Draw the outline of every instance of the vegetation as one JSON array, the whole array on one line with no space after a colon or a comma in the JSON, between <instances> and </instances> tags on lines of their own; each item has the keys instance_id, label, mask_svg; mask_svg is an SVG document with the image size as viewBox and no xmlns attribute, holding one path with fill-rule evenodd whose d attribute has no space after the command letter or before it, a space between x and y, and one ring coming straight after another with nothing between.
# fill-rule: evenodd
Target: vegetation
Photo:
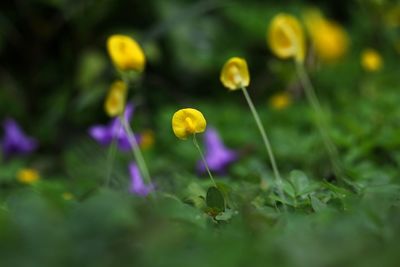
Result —
<instances>
[{"instance_id":1,"label":"vegetation","mask_svg":"<svg viewBox=\"0 0 400 267\"><path fill-rule=\"evenodd\" d=\"M400 6L396 1L382 0L347 1L340 5L335 1L190 1L179 0L167 1L90 1L35 0L1 3L0 14L0 116L3 126L0 136L0 267L95 266L219 266L397 266L400 261L398 252L400 235L400 110L399 106Z\"/></svg>"}]
</instances>

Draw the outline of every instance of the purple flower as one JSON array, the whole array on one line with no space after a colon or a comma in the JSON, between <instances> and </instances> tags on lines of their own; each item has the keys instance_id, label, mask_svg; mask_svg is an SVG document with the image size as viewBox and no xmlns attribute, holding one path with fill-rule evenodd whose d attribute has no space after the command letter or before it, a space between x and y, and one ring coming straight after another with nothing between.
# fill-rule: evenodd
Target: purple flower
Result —
<instances>
[{"instance_id":1,"label":"purple flower","mask_svg":"<svg viewBox=\"0 0 400 267\"><path fill-rule=\"evenodd\" d=\"M28 154L34 151L38 146L37 140L26 135L25 134L15 120L10 118L5 120L3 124L4 130L4 136L2 142L2 146L3 152L5 157L9 157L13 154Z\"/></svg>"},{"instance_id":2,"label":"purple flower","mask_svg":"<svg viewBox=\"0 0 400 267\"><path fill-rule=\"evenodd\" d=\"M149 185L144 184L143 180L140 173L139 169L135 163L131 163L129 166L131 181L129 192L141 196L146 196L154 190L154 185L152 184L147 184Z\"/></svg>"},{"instance_id":3,"label":"purple flower","mask_svg":"<svg viewBox=\"0 0 400 267\"><path fill-rule=\"evenodd\" d=\"M102 145L107 145L111 144L114 139L115 139L120 150L125 151L129 150L131 147L130 141L128 135L124 129L119 117L112 120L108 125L98 125L92 126L89 130L89 135L99 143ZM131 120L134 108L133 104L129 103L126 107L124 113L124 117L128 122ZM135 138L138 139L138 137Z\"/></svg>"},{"instance_id":4,"label":"purple flower","mask_svg":"<svg viewBox=\"0 0 400 267\"><path fill-rule=\"evenodd\" d=\"M219 173L223 173L228 165L234 161L237 160L238 156L236 152L225 147L219 136L217 131L213 128L208 128L204 134L205 148L205 158L210 170ZM197 164L197 168L200 172L205 173L206 169L203 162L199 161Z\"/></svg>"}]
</instances>

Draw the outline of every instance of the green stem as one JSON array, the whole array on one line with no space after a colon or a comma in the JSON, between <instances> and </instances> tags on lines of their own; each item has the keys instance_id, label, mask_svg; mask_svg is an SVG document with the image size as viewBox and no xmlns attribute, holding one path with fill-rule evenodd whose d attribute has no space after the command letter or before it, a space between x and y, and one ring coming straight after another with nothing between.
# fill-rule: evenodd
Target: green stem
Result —
<instances>
[{"instance_id":1,"label":"green stem","mask_svg":"<svg viewBox=\"0 0 400 267\"><path fill-rule=\"evenodd\" d=\"M197 149L200 155L204 165L212 182L214 183L215 187L217 187L217 185L214 179L208 166L207 161L206 161L202 151L198 143L196 138L196 134L193 134L193 141L194 145Z\"/></svg>"},{"instance_id":2,"label":"green stem","mask_svg":"<svg viewBox=\"0 0 400 267\"><path fill-rule=\"evenodd\" d=\"M127 135L128 135L128 139L131 147L132 147L132 151L139 168L139 169L144 177L146 182L149 184L151 183L151 178L146 164L142 154L135 137L128 123L124 117L125 116L121 115L120 118L122 124Z\"/></svg>"},{"instance_id":3,"label":"green stem","mask_svg":"<svg viewBox=\"0 0 400 267\"><path fill-rule=\"evenodd\" d=\"M338 153L336 147L330 138L329 133L329 128L323 116L323 110L307 73L303 64L296 61L296 70L299 77L302 85L304 89L307 99L314 110L316 114L316 124L319 131L322 137L325 146L329 155L330 159L335 175L339 178L344 178Z\"/></svg>"},{"instance_id":4,"label":"green stem","mask_svg":"<svg viewBox=\"0 0 400 267\"><path fill-rule=\"evenodd\" d=\"M282 200L286 200L286 199L283 192L283 184L275 159L270 143L263 126L261 120L249 95L245 87L241 87L242 91L246 99L251 111L256 123L261 135L267 151L272 167L280 196ZM286 210L286 205L284 202L284 207Z\"/></svg>"},{"instance_id":5,"label":"green stem","mask_svg":"<svg viewBox=\"0 0 400 267\"><path fill-rule=\"evenodd\" d=\"M132 149L132 152L138 166L140 172L143 176L145 180L146 183L150 184L152 183L150 174L142 153L137 142L133 132L128 122L125 118L124 114L123 112L120 116L120 120L125 131L128 136L128 140L130 145ZM131 80L129 76L126 72L122 72L121 75L122 80L126 83L127 87L129 88L129 87ZM155 191L152 191L151 195L155 195Z\"/></svg>"}]
</instances>

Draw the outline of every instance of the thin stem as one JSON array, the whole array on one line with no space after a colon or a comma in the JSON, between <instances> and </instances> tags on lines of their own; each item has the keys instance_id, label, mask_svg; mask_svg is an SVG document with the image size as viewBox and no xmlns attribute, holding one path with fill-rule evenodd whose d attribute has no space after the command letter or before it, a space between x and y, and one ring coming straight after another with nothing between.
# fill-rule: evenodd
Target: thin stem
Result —
<instances>
[{"instance_id":1,"label":"thin stem","mask_svg":"<svg viewBox=\"0 0 400 267\"><path fill-rule=\"evenodd\" d=\"M307 73L302 63L296 62L296 70L299 77L302 85L304 89L307 99L314 110L316 114L316 121L317 127L322 137L325 146L329 155L330 159L335 175L339 178L344 178L338 153L336 147L330 138L329 133L329 128L323 116L323 110Z\"/></svg>"},{"instance_id":2,"label":"thin stem","mask_svg":"<svg viewBox=\"0 0 400 267\"><path fill-rule=\"evenodd\" d=\"M130 145L132 149L131 150L138 166L140 172L143 176L146 183L151 184L152 184L152 182L149 171L143 156L136 139L132 130L130 126L123 113L119 116L122 125L126 134L128 135L128 140ZM121 75L122 80L126 83L128 89L131 81L131 79L129 76L126 72L122 72ZM152 190L151 193L152 196L156 196L155 191L156 190Z\"/></svg>"},{"instance_id":3,"label":"thin stem","mask_svg":"<svg viewBox=\"0 0 400 267\"><path fill-rule=\"evenodd\" d=\"M131 147L132 147L132 151L139 168L147 183L151 184L151 178L146 164L142 154L135 137L133 132L127 122L123 115L121 115L120 118L122 124L126 133L127 133L129 142Z\"/></svg>"},{"instance_id":4,"label":"thin stem","mask_svg":"<svg viewBox=\"0 0 400 267\"><path fill-rule=\"evenodd\" d=\"M272 167L278 188L279 193L282 200L286 200L285 199L283 191L283 184L275 159L270 143L263 126L261 120L249 95L245 87L241 87L242 91L246 99L251 111L256 123L261 135L267 151ZM286 206L284 202L284 207L286 210Z\"/></svg>"},{"instance_id":5,"label":"thin stem","mask_svg":"<svg viewBox=\"0 0 400 267\"><path fill-rule=\"evenodd\" d=\"M193 134L193 141L194 145L197 149L200 155L204 165L212 182L214 183L215 187L217 187L217 185L214 179L208 166L208 164L198 143L196 138L196 134Z\"/></svg>"}]
</instances>

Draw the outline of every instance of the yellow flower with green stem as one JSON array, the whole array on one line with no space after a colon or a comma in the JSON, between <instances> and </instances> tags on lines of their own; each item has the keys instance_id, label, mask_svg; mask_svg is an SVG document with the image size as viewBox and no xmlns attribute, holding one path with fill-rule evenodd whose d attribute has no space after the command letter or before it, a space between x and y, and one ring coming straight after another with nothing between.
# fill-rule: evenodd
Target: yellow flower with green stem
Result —
<instances>
[{"instance_id":1,"label":"yellow flower with green stem","mask_svg":"<svg viewBox=\"0 0 400 267\"><path fill-rule=\"evenodd\" d=\"M198 144L196 137L196 134L204 132L206 128L207 124L205 119L202 113L196 109L190 108L185 108L177 111L173 114L172 121L172 129L175 135L180 139L185 140L189 137L192 137L193 142L199 153L209 176L216 188L217 185L214 179L208 166L208 164L200 147Z\"/></svg>"},{"instance_id":2,"label":"yellow flower with green stem","mask_svg":"<svg viewBox=\"0 0 400 267\"><path fill-rule=\"evenodd\" d=\"M331 140L329 133L329 126L324 116L323 118L323 110L311 82L304 65L305 52L305 41L302 27L299 21L294 16L282 13L275 16L272 20L268 29L268 43L271 49L278 58L293 58L295 63L296 71L298 75L305 92L307 99L314 110L316 115L316 124L320 132L321 136L330 158L334 173L340 179L346 180L343 174L341 164L336 147Z\"/></svg>"},{"instance_id":3,"label":"yellow flower with green stem","mask_svg":"<svg viewBox=\"0 0 400 267\"><path fill-rule=\"evenodd\" d=\"M133 76L127 75L129 71L133 71L140 73L144 70L146 59L144 52L138 43L130 37L125 35L112 35L107 40L107 48L109 55L115 66L120 72L122 80L114 83L111 87L105 102L105 111L111 116L118 116L121 123L121 128L117 131L122 130L126 133L134 157L140 171L147 183L151 183L151 179L150 174L143 156L134 134L127 120L123 114L125 109L125 104L130 82ZM114 139L110 148L108 157L109 165L106 178L106 184L108 184L111 176L112 168L112 163L115 156L116 148L116 140Z\"/></svg>"},{"instance_id":4,"label":"yellow flower with green stem","mask_svg":"<svg viewBox=\"0 0 400 267\"><path fill-rule=\"evenodd\" d=\"M246 88L250 83L250 77L248 69L246 60L242 58L236 57L232 57L225 63L222 69L220 76L220 80L225 87L230 90L236 90L240 89L243 93L246 100L249 106L257 126L259 130L267 151L278 187L280 196L284 201L283 186L282 181L270 143L264 128L262 124L261 120L249 95Z\"/></svg>"}]
</instances>

